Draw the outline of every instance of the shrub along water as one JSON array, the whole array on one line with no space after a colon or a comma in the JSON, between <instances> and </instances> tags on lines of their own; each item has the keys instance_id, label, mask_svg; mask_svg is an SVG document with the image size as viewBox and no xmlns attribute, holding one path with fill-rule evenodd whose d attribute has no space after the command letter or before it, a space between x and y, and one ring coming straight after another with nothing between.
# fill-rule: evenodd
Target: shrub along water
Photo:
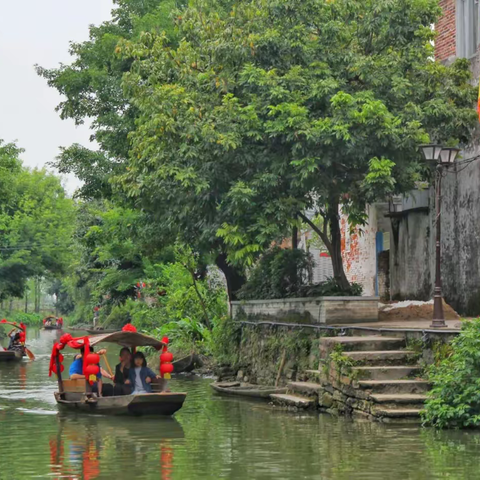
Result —
<instances>
[{"instance_id":1,"label":"shrub along water","mask_svg":"<svg viewBox=\"0 0 480 480\"><path fill-rule=\"evenodd\" d=\"M342 288L339 282L332 278L322 283L314 284L309 283L313 266L313 260L310 254L300 249L283 249L279 247L274 247L264 254L250 273L248 280L238 293L238 297L244 300L285 298L296 297L331 296L358 296L362 294L362 286L353 282L348 289Z\"/></svg>"},{"instance_id":2,"label":"shrub along water","mask_svg":"<svg viewBox=\"0 0 480 480\"><path fill-rule=\"evenodd\" d=\"M430 367L429 378L434 384L429 396L423 413L424 423L439 428L457 428L476 427L480 426L480 319L463 322L461 332L454 340L451 345L452 349L446 357L438 364Z\"/></svg>"}]
</instances>

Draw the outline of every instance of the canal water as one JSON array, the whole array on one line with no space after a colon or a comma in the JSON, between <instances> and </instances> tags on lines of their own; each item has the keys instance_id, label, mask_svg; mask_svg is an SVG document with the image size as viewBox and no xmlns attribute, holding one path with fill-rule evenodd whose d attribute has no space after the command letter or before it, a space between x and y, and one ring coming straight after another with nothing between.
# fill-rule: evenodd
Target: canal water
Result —
<instances>
[{"instance_id":1,"label":"canal water","mask_svg":"<svg viewBox=\"0 0 480 480\"><path fill-rule=\"evenodd\" d=\"M52 395L57 385L47 374L51 346L58 333L29 329L28 343L38 358L34 363L26 360L16 364L0 364L0 480L40 478L65 479L141 479L186 480L226 479L237 480L298 479L340 480L349 479L381 480L430 479L480 479L480 431L451 431L438 433L415 426L382 425L313 414L295 414L273 409L266 404L216 396L208 386L211 380L196 378L172 379L171 389L189 392L186 403L173 419L151 418L127 418L65 414L59 415ZM115 361L117 348L110 346L111 364ZM67 367L72 359L66 356L64 363Z\"/></svg>"}]
</instances>

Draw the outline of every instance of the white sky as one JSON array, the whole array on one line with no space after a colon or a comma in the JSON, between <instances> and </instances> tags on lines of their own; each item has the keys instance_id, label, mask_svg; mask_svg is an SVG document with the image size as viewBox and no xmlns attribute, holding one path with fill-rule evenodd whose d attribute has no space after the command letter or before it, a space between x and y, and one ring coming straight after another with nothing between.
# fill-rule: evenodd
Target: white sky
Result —
<instances>
[{"instance_id":1,"label":"white sky","mask_svg":"<svg viewBox=\"0 0 480 480\"><path fill-rule=\"evenodd\" d=\"M90 24L98 24L110 18L110 12L113 5L111 0L0 0L0 138L8 142L17 141L18 145L26 150L22 157L26 165L33 167L40 167L51 161L58 155L60 146L67 146L75 142L88 146L90 133L87 126L75 127L73 121L60 119L55 109L61 98L54 89L47 86L46 81L37 75L34 69L35 64L50 68L70 61L68 50L70 41L80 41L88 39L88 28ZM79 182L74 178L67 178L66 183L67 190L71 193Z\"/></svg>"}]
</instances>

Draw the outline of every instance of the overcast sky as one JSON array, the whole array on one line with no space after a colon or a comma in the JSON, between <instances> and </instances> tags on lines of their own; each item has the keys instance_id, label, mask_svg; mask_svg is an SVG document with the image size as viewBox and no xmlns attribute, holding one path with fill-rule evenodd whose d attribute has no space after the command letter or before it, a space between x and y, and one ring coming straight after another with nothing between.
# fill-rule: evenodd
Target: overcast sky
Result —
<instances>
[{"instance_id":1,"label":"overcast sky","mask_svg":"<svg viewBox=\"0 0 480 480\"><path fill-rule=\"evenodd\" d=\"M47 67L56 67L60 62L69 63L69 41L80 41L88 39L88 28L90 24L98 24L110 18L112 0L0 0L0 138L8 142L17 141L18 145L26 150L22 157L26 165L33 167L41 167L58 156L59 146L67 146L74 142L88 145L89 131L88 127L75 127L73 121L61 120L54 109L61 99L56 91L48 87L44 79L38 76L33 68L35 64ZM70 177L66 182L67 188L71 193L78 183Z\"/></svg>"}]
</instances>

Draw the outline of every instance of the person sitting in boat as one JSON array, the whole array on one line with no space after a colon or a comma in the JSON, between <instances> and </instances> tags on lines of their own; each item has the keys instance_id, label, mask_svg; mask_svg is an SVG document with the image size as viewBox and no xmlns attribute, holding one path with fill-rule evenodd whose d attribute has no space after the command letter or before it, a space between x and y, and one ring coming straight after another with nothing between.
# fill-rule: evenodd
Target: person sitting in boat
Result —
<instances>
[{"instance_id":1,"label":"person sitting in boat","mask_svg":"<svg viewBox=\"0 0 480 480\"><path fill-rule=\"evenodd\" d=\"M103 377L111 379L114 378L102 368L101 368L99 364L100 371L97 376L97 382L93 385L92 391L100 396L112 396L113 392L113 386L108 384L104 385L102 379ZM69 374L71 380L85 379L83 372L83 366L84 346L79 349L81 353L76 356L74 361L70 367ZM98 355L102 355L106 354L106 349L102 349L98 351ZM94 353L93 348L90 348L90 353Z\"/></svg>"},{"instance_id":2,"label":"person sitting in boat","mask_svg":"<svg viewBox=\"0 0 480 480\"><path fill-rule=\"evenodd\" d=\"M61 317L57 319L56 322L57 327L63 327L63 318Z\"/></svg>"},{"instance_id":3,"label":"person sitting in boat","mask_svg":"<svg viewBox=\"0 0 480 480\"><path fill-rule=\"evenodd\" d=\"M160 379L161 377L155 374L152 370L147 367L147 363L144 354L141 352L136 352L133 357L133 367L129 371L129 379L124 382L128 385L131 385L133 389L132 395L139 394L152 393L152 389L151 384L154 379Z\"/></svg>"},{"instance_id":4,"label":"person sitting in boat","mask_svg":"<svg viewBox=\"0 0 480 480\"><path fill-rule=\"evenodd\" d=\"M9 344L7 350L13 351L18 350L23 350L23 346L21 345L20 338L21 336L19 332L15 330L11 330L8 335L10 338Z\"/></svg>"},{"instance_id":5,"label":"person sitting in boat","mask_svg":"<svg viewBox=\"0 0 480 480\"><path fill-rule=\"evenodd\" d=\"M120 363L116 365L115 371L114 382L114 396L127 395L131 393L131 386L125 383L129 378L129 371L131 367L131 362L132 356L129 348L125 347L120 350Z\"/></svg>"}]
</instances>

